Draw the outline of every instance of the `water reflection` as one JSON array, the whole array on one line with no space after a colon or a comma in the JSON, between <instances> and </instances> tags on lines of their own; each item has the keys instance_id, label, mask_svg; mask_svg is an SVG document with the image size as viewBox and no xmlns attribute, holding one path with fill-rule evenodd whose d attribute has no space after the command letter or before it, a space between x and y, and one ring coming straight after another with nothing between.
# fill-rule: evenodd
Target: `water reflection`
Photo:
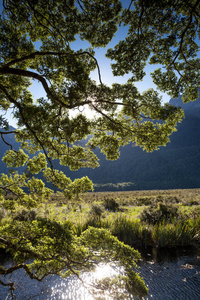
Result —
<instances>
[{"instance_id":1,"label":"water reflection","mask_svg":"<svg viewBox=\"0 0 200 300\"><path fill-rule=\"evenodd\" d=\"M98 280L100 280L106 277L112 277L119 274L120 273L122 273L123 269L118 267L114 264L108 264L102 263L98 265L93 275L94 278Z\"/></svg>"},{"instance_id":2,"label":"water reflection","mask_svg":"<svg viewBox=\"0 0 200 300\"><path fill-rule=\"evenodd\" d=\"M123 269L115 264L110 264L100 263L96 268L94 272L86 272L81 275L81 279L83 280L84 284L74 276L69 279L65 280L61 280L61 282L57 282L53 287L51 287L52 291L51 296L56 299L73 300L85 300L85 299L89 300L100 299L111 300L114 298L105 291L102 290L103 294L95 288L94 287L95 280L101 280L106 277L110 278L119 274L123 274ZM55 298L59 296L61 298Z\"/></svg>"},{"instance_id":3,"label":"water reflection","mask_svg":"<svg viewBox=\"0 0 200 300\"><path fill-rule=\"evenodd\" d=\"M145 282L149 288L149 296L144 300L175 300L179 299L188 300L199 300L200 290L200 253L194 253L189 250L178 256L165 256L165 260L161 259L160 253L148 252L145 259L137 264L139 265L138 271L144 279ZM91 292L90 284L95 278L100 280L108 276L114 276L124 271L118 266L114 265L100 264L94 273L86 273L82 274L82 278L87 284L87 289L75 276L67 279L62 279L57 276L48 276L43 282L39 283L35 280L32 280L20 269L11 276L11 280L15 282L16 290L15 294L16 294L18 300L91 300L95 299ZM8 288L0 285L0 300L10 300L12 297L7 297L8 293ZM120 298L114 298L107 294L105 294L103 298L105 300L118 299ZM11 266L11 261L7 260L4 266ZM2 280L5 280L2 275Z\"/></svg>"},{"instance_id":4,"label":"water reflection","mask_svg":"<svg viewBox=\"0 0 200 300\"><path fill-rule=\"evenodd\" d=\"M193 249L189 248L182 250L167 250L158 252L154 249L150 255L147 255L145 259L139 263L139 274L143 277L146 284L149 289L149 295L145 299L162 300L160 299L173 300L181 299L186 300L200 300L200 258L198 249Z\"/></svg>"}]
</instances>

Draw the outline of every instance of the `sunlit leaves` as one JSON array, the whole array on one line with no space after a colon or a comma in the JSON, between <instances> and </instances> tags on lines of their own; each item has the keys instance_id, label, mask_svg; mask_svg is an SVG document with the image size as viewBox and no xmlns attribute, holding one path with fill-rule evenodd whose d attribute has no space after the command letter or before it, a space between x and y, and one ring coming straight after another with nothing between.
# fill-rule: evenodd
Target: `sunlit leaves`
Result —
<instances>
[{"instance_id":1,"label":"sunlit leaves","mask_svg":"<svg viewBox=\"0 0 200 300\"><path fill-rule=\"evenodd\" d=\"M67 178L65 174L61 171L56 170L54 171L49 168L48 168L43 171L43 174L47 181L51 182L57 187L62 190L66 189L71 182L72 182L70 178Z\"/></svg>"},{"instance_id":2,"label":"sunlit leaves","mask_svg":"<svg viewBox=\"0 0 200 300\"><path fill-rule=\"evenodd\" d=\"M3 158L3 162L5 162L6 163L8 167L17 167L24 166L26 162L29 157L21 148L18 152L16 152L12 150L8 150Z\"/></svg>"},{"instance_id":3,"label":"sunlit leaves","mask_svg":"<svg viewBox=\"0 0 200 300\"><path fill-rule=\"evenodd\" d=\"M72 146L74 147L69 147L67 153L63 155L60 159L60 164L63 165L70 166L68 167L72 170L77 170L82 167L91 167L93 168L98 167L98 159L96 155L90 150L86 148L84 148L80 146Z\"/></svg>"},{"instance_id":4,"label":"sunlit leaves","mask_svg":"<svg viewBox=\"0 0 200 300\"><path fill-rule=\"evenodd\" d=\"M62 171L54 170L54 171L49 168L48 168L43 171L43 174L45 178L48 182L50 182L59 189L63 191L64 195L70 199L72 199L75 194L76 198L78 198L80 194L85 192L89 190L93 190L93 186L92 182L87 176L79 179L75 179L72 183L72 180L65 175Z\"/></svg>"},{"instance_id":5,"label":"sunlit leaves","mask_svg":"<svg viewBox=\"0 0 200 300\"><path fill-rule=\"evenodd\" d=\"M41 170L47 167L47 163L45 155L41 153L39 153L38 156L31 159L30 158L28 162L27 163L27 167L30 172L34 174L38 174Z\"/></svg>"},{"instance_id":6,"label":"sunlit leaves","mask_svg":"<svg viewBox=\"0 0 200 300\"><path fill-rule=\"evenodd\" d=\"M80 194L90 190L90 191L93 190L93 184L91 180L86 176L84 177L75 179L70 185L68 190L66 190L66 196L71 196L72 199L73 195L76 195L77 198L77 200Z\"/></svg>"},{"instance_id":7,"label":"sunlit leaves","mask_svg":"<svg viewBox=\"0 0 200 300\"><path fill-rule=\"evenodd\" d=\"M190 95L186 92L188 84L193 86L194 90L199 87L198 42L198 16L200 7L198 2L188 1L180 1L176 4L168 1L159 1L156 5L151 1L132 1L131 9L125 9L121 15L121 23L129 26L128 34L124 40L120 40L113 50L112 48L107 51L107 56L116 62L112 64L113 72L114 75L123 75L131 72L132 80L142 80L145 75L144 68L148 60L152 64L160 64L164 70L161 77L156 70L153 74L154 83L158 86L160 90L169 93L170 96L176 97L181 93L185 94L185 98ZM197 98L194 93L190 100Z\"/></svg>"},{"instance_id":8,"label":"sunlit leaves","mask_svg":"<svg viewBox=\"0 0 200 300\"><path fill-rule=\"evenodd\" d=\"M112 38L114 34L117 30L117 25L119 14L122 8L121 4L119 0L110 0L106 1L106 2L102 0L98 1L90 0L92 1L84 0L80 1L81 5L78 7L82 10L81 19L82 20L80 29L81 33L80 37L87 40L94 46L99 47L106 46Z\"/></svg>"},{"instance_id":9,"label":"sunlit leaves","mask_svg":"<svg viewBox=\"0 0 200 300\"><path fill-rule=\"evenodd\" d=\"M118 140L115 136L109 135L105 135L100 138L99 145L101 149L101 151L105 154L107 159L115 160L119 158L119 144Z\"/></svg>"}]
</instances>

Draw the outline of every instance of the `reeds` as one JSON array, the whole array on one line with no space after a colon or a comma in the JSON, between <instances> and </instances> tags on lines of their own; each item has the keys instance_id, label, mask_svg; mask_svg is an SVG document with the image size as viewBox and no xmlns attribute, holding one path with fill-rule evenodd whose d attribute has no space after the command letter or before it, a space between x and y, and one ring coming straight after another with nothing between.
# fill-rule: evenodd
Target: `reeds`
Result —
<instances>
[{"instance_id":1,"label":"reeds","mask_svg":"<svg viewBox=\"0 0 200 300\"><path fill-rule=\"evenodd\" d=\"M165 224L164 222L158 224L154 226L153 235L153 239L157 247L161 248L170 247L168 248L175 247L181 247L185 246L192 245L194 241L194 239L198 231L198 227L191 227L188 225L181 222L179 222L175 224Z\"/></svg>"},{"instance_id":2,"label":"reeds","mask_svg":"<svg viewBox=\"0 0 200 300\"><path fill-rule=\"evenodd\" d=\"M199 235L200 229L200 218L194 221L186 222L174 220L174 223L167 223L164 219L163 221L153 225L146 224L139 219L132 220L127 216L118 215L113 219L107 219L101 220L89 219L83 224L77 226L79 234L88 228L89 226L101 228L105 228L109 229L111 233L115 236L121 241L133 247L140 248L155 247L160 248L185 247L183 246L193 245L196 239Z\"/></svg>"}]
</instances>

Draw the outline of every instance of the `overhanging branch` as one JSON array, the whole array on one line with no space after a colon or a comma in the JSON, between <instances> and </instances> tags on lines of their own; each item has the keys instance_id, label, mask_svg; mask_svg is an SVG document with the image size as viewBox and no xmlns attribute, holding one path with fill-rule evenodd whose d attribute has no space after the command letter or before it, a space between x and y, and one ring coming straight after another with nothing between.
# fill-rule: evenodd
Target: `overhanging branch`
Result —
<instances>
[{"instance_id":1,"label":"overhanging branch","mask_svg":"<svg viewBox=\"0 0 200 300\"><path fill-rule=\"evenodd\" d=\"M0 74L2 69L7 68L16 64L19 63L23 62L27 60L34 59L37 57L52 56L78 56L87 55L92 58L95 62L98 70L99 79L101 86L102 84L102 82L100 68L97 60L90 52L86 51L81 52L77 53L73 53L72 51L67 53L65 52L61 52L43 51L36 51L26 56L16 59L13 60L6 64L5 65L5 66L0 69Z\"/></svg>"},{"instance_id":2,"label":"overhanging branch","mask_svg":"<svg viewBox=\"0 0 200 300\"><path fill-rule=\"evenodd\" d=\"M18 102L10 96L10 95L7 91L5 87L0 84L0 89L4 92L6 96L12 104L13 103L19 110L19 112L22 118L24 124L27 128L32 134L38 143L41 147L47 159L50 164L52 170L54 169L53 166L51 159L49 158L46 150L44 146L38 137L36 133L31 127L25 119L23 114L23 110L19 102Z\"/></svg>"}]
</instances>

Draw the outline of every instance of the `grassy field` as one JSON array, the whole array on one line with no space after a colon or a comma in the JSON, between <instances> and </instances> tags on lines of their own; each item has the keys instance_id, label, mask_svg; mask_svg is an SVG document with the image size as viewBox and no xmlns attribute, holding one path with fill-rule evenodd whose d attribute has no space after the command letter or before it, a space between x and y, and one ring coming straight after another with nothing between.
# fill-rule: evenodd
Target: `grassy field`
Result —
<instances>
[{"instance_id":1,"label":"grassy field","mask_svg":"<svg viewBox=\"0 0 200 300\"><path fill-rule=\"evenodd\" d=\"M2 210L0 213L0 219L1 223L9 222L9 218L14 218L17 220L31 221L37 218L47 218L61 223L70 222L73 226L74 234L79 235L90 226L106 228L120 240L136 248L142 248L150 246L161 248L182 247L199 243L200 239L200 189L194 189L190 190L162 190L140 191L116 192L100 192L83 194L79 200L74 201L70 201L60 193L54 194L49 201L43 204L39 207L31 210L24 210L19 207L14 213L9 211Z\"/></svg>"}]
</instances>

